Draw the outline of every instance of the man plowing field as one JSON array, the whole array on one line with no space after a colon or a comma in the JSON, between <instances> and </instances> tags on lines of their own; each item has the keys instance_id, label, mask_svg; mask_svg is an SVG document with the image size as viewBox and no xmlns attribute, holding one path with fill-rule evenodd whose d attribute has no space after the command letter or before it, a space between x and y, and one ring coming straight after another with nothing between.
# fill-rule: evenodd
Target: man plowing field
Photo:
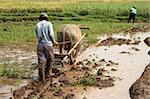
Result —
<instances>
[{"instance_id":1,"label":"man plowing field","mask_svg":"<svg viewBox=\"0 0 150 99\"><path fill-rule=\"evenodd\" d=\"M49 73L52 66L54 56L53 53L53 44L57 44L58 43L54 41L54 37L53 26L51 22L48 22L48 15L45 13L41 13L40 17L39 18L40 22L37 23L36 28L36 33L38 41L37 51L38 61L38 66L39 76L39 80L44 81L46 77L46 75L47 77Z\"/></svg>"},{"instance_id":2,"label":"man plowing field","mask_svg":"<svg viewBox=\"0 0 150 99\"><path fill-rule=\"evenodd\" d=\"M53 49L53 45L59 45L59 50L60 54L57 54L57 56L61 57L61 63L63 63L69 56L70 60L71 65L72 64L74 63L76 59L77 53L79 51L80 45L81 40L84 38L85 34L84 33L83 37L80 29L77 25L71 24L67 24L62 26L59 30L57 36L57 42L54 41L54 36L53 27L51 22L48 22L48 15L46 13L42 13L39 18L40 22L37 23L36 28L36 33L38 41L37 51L38 59L38 65L39 77L40 79L38 80L44 81L47 76L49 75L49 73L52 68L54 57ZM68 51L66 52L68 53L64 53L64 50ZM56 55L56 54L55 53L55 58L57 58Z\"/></svg>"}]
</instances>

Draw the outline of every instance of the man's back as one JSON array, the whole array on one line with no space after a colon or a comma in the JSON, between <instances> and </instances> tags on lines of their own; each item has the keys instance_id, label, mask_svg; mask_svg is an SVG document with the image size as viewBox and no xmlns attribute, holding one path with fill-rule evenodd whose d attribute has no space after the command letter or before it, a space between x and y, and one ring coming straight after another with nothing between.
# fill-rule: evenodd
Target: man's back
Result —
<instances>
[{"instance_id":1,"label":"man's back","mask_svg":"<svg viewBox=\"0 0 150 99\"><path fill-rule=\"evenodd\" d=\"M131 13L137 14L136 8L133 7L130 9Z\"/></svg>"},{"instance_id":2,"label":"man's back","mask_svg":"<svg viewBox=\"0 0 150 99\"><path fill-rule=\"evenodd\" d=\"M53 46L51 38L53 39L54 37L53 28L52 23L45 20L41 20L43 21L38 22L36 26L36 33L38 40L38 42L43 42L47 44L49 46Z\"/></svg>"}]
</instances>

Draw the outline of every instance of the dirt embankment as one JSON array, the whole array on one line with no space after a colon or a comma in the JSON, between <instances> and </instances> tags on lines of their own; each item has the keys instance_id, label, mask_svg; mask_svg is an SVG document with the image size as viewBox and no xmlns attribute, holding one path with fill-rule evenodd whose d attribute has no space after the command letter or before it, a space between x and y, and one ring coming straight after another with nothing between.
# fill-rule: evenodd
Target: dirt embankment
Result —
<instances>
[{"instance_id":1,"label":"dirt embankment","mask_svg":"<svg viewBox=\"0 0 150 99\"><path fill-rule=\"evenodd\" d=\"M117 45L121 45L125 44L130 45L135 45L140 43L140 41L134 41L130 39L118 38L114 38L110 37L106 39L101 41L97 46L106 46Z\"/></svg>"},{"instance_id":2,"label":"dirt embankment","mask_svg":"<svg viewBox=\"0 0 150 99\"><path fill-rule=\"evenodd\" d=\"M131 86L130 91L130 97L133 99L150 99L150 63L146 68L141 77Z\"/></svg>"},{"instance_id":3,"label":"dirt embankment","mask_svg":"<svg viewBox=\"0 0 150 99\"><path fill-rule=\"evenodd\" d=\"M128 33L126 32L131 33L143 32L147 32L150 31L150 27L149 23L147 24L140 24L137 26L130 29L125 30L125 31L123 32Z\"/></svg>"},{"instance_id":4,"label":"dirt embankment","mask_svg":"<svg viewBox=\"0 0 150 99\"><path fill-rule=\"evenodd\" d=\"M133 99L150 99L150 64L149 64L144 71L140 78L131 86L130 91L130 97ZM150 48L150 37L147 37L144 41ZM150 51L148 53L150 56Z\"/></svg>"}]
</instances>

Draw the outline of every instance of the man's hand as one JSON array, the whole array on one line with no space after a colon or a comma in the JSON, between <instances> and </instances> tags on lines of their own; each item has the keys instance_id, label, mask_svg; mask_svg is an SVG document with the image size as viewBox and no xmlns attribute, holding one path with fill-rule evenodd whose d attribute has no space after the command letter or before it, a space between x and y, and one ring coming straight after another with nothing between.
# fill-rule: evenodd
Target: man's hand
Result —
<instances>
[{"instance_id":1,"label":"man's hand","mask_svg":"<svg viewBox=\"0 0 150 99\"><path fill-rule=\"evenodd\" d=\"M54 45L58 45L58 42L56 41L54 41Z\"/></svg>"}]
</instances>

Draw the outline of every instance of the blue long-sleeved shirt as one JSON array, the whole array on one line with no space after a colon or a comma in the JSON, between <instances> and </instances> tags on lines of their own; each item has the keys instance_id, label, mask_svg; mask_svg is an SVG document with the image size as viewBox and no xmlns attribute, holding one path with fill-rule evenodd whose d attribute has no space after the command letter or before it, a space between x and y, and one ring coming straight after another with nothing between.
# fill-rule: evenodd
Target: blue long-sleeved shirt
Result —
<instances>
[{"instance_id":1,"label":"blue long-sleeved shirt","mask_svg":"<svg viewBox=\"0 0 150 99\"><path fill-rule=\"evenodd\" d=\"M43 42L44 43L48 46L53 46L54 40L54 34L53 27L52 23L45 20L43 20L39 22L36 24L36 30L35 28L37 38L38 40L38 42Z\"/></svg>"}]
</instances>

